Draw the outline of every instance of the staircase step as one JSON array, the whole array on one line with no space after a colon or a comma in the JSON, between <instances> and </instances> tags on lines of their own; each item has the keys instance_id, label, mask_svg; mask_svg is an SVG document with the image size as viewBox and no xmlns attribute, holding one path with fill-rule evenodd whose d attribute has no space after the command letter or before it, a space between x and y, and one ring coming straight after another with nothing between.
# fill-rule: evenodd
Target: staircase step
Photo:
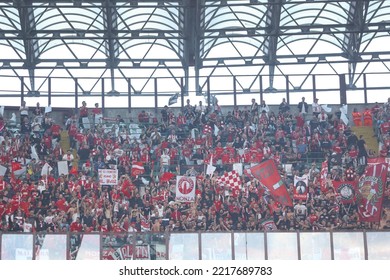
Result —
<instances>
[{"instance_id":1,"label":"staircase step","mask_svg":"<svg viewBox=\"0 0 390 280\"><path fill-rule=\"evenodd\" d=\"M368 149L374 151L377 155L379 152L379 144L376 137L374 136L374 132L372 127L368 126L361 126L357 127L355 126L351 128L354 133L355 131L356 136L359 137L360 137L361 134L366 143Z\"/></svg>"}]
</instances>

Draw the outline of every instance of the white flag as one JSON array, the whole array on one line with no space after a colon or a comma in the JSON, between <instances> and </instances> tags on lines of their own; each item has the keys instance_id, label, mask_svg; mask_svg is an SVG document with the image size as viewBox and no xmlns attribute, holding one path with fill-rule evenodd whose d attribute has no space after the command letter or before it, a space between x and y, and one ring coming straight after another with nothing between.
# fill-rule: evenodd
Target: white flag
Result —
<instances>
[{"instance_id":1,"label":"white flag","mask_svg":"<svg viewBox=\"0 0 390 280\"><path fill-rule=\"evenodd\" d=\"M45 108L45 114L48 113L49 113L53 110L52 109L50 105L46 107Z\"/></svg>"},{"instance_id":2,"label":"white flag","mask_svg":"<svg viewBox=\"0 0 390 280\"><path fill-rule=\"evenodd\" d=\"M31 146L31 157L32 159L36 159L37 163L39 161L39 157L36 151L35 145Z\"/></svg>"},{"instance_id":3,"label":"white flag","mask_svg":"<svg viewBox=\"0 0 390 280\"><path fill-rule=\"evenodd\" d=\"M46 164L42 167L41 174L41 176L45 175L48 176L53 169L48 163L44 163Z\"/></svg>"},{"instance_id":4,"label":"white flag","mask_svg":"<svg viewBox=\"0 0 390 280\"><path fill-rule=\"evenodd\" d=\"M233 170L238 171L236 172L240 175L238 176L242 176L243 172L243 164L241 163L234 163L233 166Z\"/></svg>"},{"instance_id":5,"label":"white flag","mask_svg":"<svg viewBox=\"0 0 390 280\"><path fill-rule=\"evenodd\" d=\"M0 166L0 176L4 176L7 170L7 168L1 165Z\"/></svg>"},{"instance_id":6,"label":"white flag","mask_svg":"<svg viewBox=\"0 0 390 280\"><path fill-rule=\"evenodd\" d=\"M219 132L219 130L218 126L214 125L214 136L217 136Z\"/></svg>"},{"instance_id":7,"label":"white flag","mask_svg":"<svg viewBox=\"0 0 390 280\"><path fill-rule=\"evenodd\" d=\"M206 175L211 175L209 176L213 175L213 174L216 169L217 168L212 165L213 161L213 156L211 156L210 162L207 166Z\"/></svg>"},{"instance_id":8,"label":"white flag","mask_svg":"<svg viewBox=\"0 0 390 280\"><path fill-rule=\"evenodd\" d=\"M69 173L67 161L59 161L58 164L58 170L59 176L62 175L68 175Z\"/></svg>"},{"instance_id":9,"label":"white flag","mask_svg":"<svg viewBox=\"0 0 390 280\"><path fill-rule=\"evenodd\" d=\"M329 108L327 104L325 105L321 105L321 107L326 113L330 113L332 110L332 109L330 106Z\"/></svg>"},{"instance_id":10,"label":"white flag","mask_svg":"<svg viewBox=\"0 0 390 280\"><path fill-rule=\"evenodd\" d=\"M343 124L348 125L349 121L348 116L347 118L348 109L348 105L343 105L340 109L341 114L340 119L345 123Z\"/></svg>"}]
</instances>

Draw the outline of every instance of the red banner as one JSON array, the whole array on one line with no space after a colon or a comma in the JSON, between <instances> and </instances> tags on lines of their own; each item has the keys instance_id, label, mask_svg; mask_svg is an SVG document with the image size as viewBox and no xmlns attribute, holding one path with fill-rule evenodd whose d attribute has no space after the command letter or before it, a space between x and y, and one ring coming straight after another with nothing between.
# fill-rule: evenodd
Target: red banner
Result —
<instances>
[{"instance_id":1,"label":"red banner","mask_svg":"<svg viewBox=\"0 0 390 280\"><path fill-rule=\"evenodd\" d=\"M139 175L144 174L145 170L145 169L142 162L134 162L132 163L131 176L134 177L135 177Z\"/></svg>"},{"instance_id":2,"label":"red banner","mask_svg":"<svg viewBox=\"0 0 390 280\"><path fill-rule=\"evenodd\" d=\"M387 176L387 164L379 163L381 164L374 164L368 165L365 172L360 179L358 185L356 198L358 207L359 220L363 222L379 222L381 217L382 206L384 191L386 186Z\"/></svg>"},{"instance_id":3,"label":"red banner","mask_svg":"<svg viewBox=\"0 0 390 280\"><path fill-rule=\"evenodd\" d=\"M281 179L280 175L273 160L268 160L260 164L250 168L251 174L263 184L270 192L274 199L283 205L288 206L293 206L293 204L286 187L284 183Z\"/></svg>"},{"instance_id":4,"label":"red banner","mask_svg":"<svg viewBox=\"0 0 390 280\"><path fill-rule=\"evenodd\" d=\"M338 195L342 204L350 204L355 202L355 197L357 186L357 182L355 181L332 181L335 191Z\"/></svg>"}]
</instances>

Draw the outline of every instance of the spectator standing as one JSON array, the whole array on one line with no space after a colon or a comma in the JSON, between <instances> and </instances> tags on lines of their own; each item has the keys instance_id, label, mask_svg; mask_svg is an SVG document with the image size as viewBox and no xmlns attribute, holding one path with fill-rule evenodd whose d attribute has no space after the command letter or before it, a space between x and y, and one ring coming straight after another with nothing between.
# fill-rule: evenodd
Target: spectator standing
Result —
<instances>
[{"instance_id":1,"label":"spectator standing","mask_svg":"<svg viewBox=\"0 0 390 280\"><path fill-rule=\"evenodd\" d=\"M22 101L22 103L19 109L20 117L20 121L22 125L24 123L24 119L27 118L28 120L29 112L28 114L29 109L26 105L26 101Z\"/></svg>"},{"instance_id":2,"label":"spectator standing","mask_svg":"<svg viewBox=\"0 0 390 280\"><path fill-rule=\"evenodd\" d=\"M288 103L287 103L285 98L283 98L282 101L279 106L279 112L283 113L283 114L291 109L290 108L290 107Z\"/></svg>"},{"instance_id":3,"label":"spectator standing","mask_svg":"<svg viewBox=\"0 0 390 280\"><path fill-rule=\"evenodd\" d=\"M92 109L93 124L94 126L98 124L102 124L102 117L103 117L102 113L102 109L100 107L99 109L99 104L97 103L95 103L95 108Z\"/></svg>"},{"instance_id":4,"label":"spectator standing","mask_svg":"<svg viewBox=\"0 0 390 280\"><path fill-rule=\"evenodd\" d=\"M354 108L353 113L352 111L352 115L353 121L355 126L361 126L362 124L362 114L356 109L358 108Z\"/></svg>"},{"instance_id":5,"label":"spectator standing","mask_svg":"<svg viewBox=\"0 0 390 280\"><path fill-rule=\"evenodd\" d=\"M318 100L320 99L316 98L315 98L313 103L312 104L312 109L313 115L317 117L321 112L321 107L318 103Z\"/></svg>"},{"instance_id":6,"label":"spectator standing","mask_svg":"<svg viewBox=\"0 0 390 280\"><path fill-rule=\"evenodd\" d=\"M305 101L305 97L302 97L302 101L300 103L299 101L298 108L298 112L301 113L302 113L302 114L305 119L305 116L308 112L308 105Z\"/></svg>"},{"instance_id":7,"label":"spectator standing","mask_svg":"<svg viewBox=\"0 0 390 280\"><path fill-rule=\"evenodd\" d=\"M85 106L87 105L85 101L84 102L83 100L82 105L79 110L79 127L82 128L89 128L88 112L88 108ZM88 127L85 127L86 126Z\"/></svg>"}]
</instances>

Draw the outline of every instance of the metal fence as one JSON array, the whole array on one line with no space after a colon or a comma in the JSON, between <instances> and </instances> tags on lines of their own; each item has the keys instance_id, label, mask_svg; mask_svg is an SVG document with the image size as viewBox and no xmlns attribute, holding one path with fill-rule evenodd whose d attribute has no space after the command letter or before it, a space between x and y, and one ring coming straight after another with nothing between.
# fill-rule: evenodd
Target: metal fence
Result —
<instances>
[{"instance_id":1,"label":"metal fence","mask_svg":"<svg viewBox=\"0 0 390 280\"><path fill-rule=\"evenodd\" d=\"M293 232L200 232L178 233L173 232L157 233L146 232L142 233L60 233L56 234L40 233L29 234L5 233L0 234L1 260L390 260L390 231L355 231L303 232Z\"/></svg>"}]
</instances>

